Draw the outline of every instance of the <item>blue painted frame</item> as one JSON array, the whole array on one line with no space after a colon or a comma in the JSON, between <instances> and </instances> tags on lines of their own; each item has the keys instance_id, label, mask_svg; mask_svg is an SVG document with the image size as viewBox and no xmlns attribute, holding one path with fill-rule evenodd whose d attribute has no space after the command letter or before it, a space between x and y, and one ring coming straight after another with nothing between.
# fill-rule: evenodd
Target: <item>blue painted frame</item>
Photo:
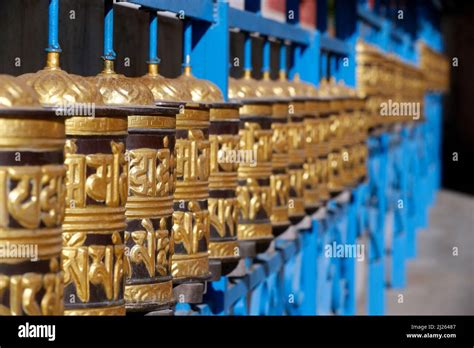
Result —
<instances>
[{"instance_id":1,"label":"blue painted frame","mask_svg":"<svg viewBox=\"0 0 474 348\"><path fill-rule=\"evenodd\" d=\"M367 295L367 313L383 315L385 306L386 274L390 276L391 286L404 287L406 280L405 260L416 255L416 231L427 223L427 206L434 201L434 192L439 188L440 172L440 160L441 94L429 93L425 99L427 122L406 127L398 134L388 132L370 137L368 141L370 152L368 163L369 179L352 190L350 202L342 204L332 200L327 205L328 214L312 218L311 226L301 229L296 238L289 240L277 239L274 251L246 260L247 273L242 277L224 277L216 282L209 283L204 303L200 305L179 304L177 314L230 315L273 315L356 314L355 279L355 262L354 258L332 259L324 256L324 246L333 242L353 244L366 232L369 239L369 253ZM355 49L356 41L361 38L387 52L396 54L405 61L417 64L418 54L415 42L420 39L439 51L443 49L439 26L439 18L434 8L425 2L416 0L414 8L405 9L406 21L394 23L396 7L383 7L380 1L376 1L374 10L370 8L367 0L336 0L336 36L332 37L328 34L327 0L317 0L317 24L314 30L303 29L299 24L299 0L286 0L287 9L295 10L295 17L283 23L262 17L260 0L245 0L245 10L230 8L227 0L130 0L129 2L157 11L185 12L185 54L192 58L194 76L210 80L220 86L226 99L229 70L229 28L235 28L245 33L244 70L251 70L250 34L258 33L265 38L264 70L269 68L269 37L289 43L288 48L281 48L280 55L287 49L293 49L293 57L288 76L292 79L298 74L302 80L318 85L321 78L333 77L344 80L347 85L356 86L356 64ZM386 208L394 213L392 249L392 267L385 269ZM115 54L109 34L105 34L104 56L113 58ZM50 25L49 49L60 49L55 40L54 21ZM157 59L155 45L156 37L150 36L150 61ZM403 209L395 210L393 202L404 201ZM399 145L388 146L395 137L400 137ZM150 30L154 33L154 19L151 15ZM436 149L432 155L426 151L427 146ZM281 59L281 70L286 66L285 61ZM408 160L401 161L401 154Z\"/></svg>"}]
</instances>

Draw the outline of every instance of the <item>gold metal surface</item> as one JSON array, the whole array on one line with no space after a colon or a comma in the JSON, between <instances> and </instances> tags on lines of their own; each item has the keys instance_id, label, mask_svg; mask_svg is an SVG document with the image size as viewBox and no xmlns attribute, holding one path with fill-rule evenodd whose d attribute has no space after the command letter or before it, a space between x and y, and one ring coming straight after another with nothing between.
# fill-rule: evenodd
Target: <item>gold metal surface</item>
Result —
<instances>
[{"instance_id":1,"label":"gold metal surface","mask_svg":"<svg viewBox=\"0 0 474 348\"><path fill-rule=\"evenodd\" d=\"M41 111L37 93L20 79L5 75L0 75L0 148L2 155L0 161L0 244L3 254L0 260L0 293L6 296L0 296L0 315L63 315L63 274L60 269L61 237L64 214L64 183L65 167L60 161L65 136L64 131L64 122L52 113L46 114ZM29 152L42 154L42 160L35 164L35 159L23 159Z\"/></svg>"},{"instance_id":2,"label":"gold metal surface","mask_svg":"<svg viewBox=\"0 0 474 348\"><path fill-rule=\"evenodd\" d=\"M123 75L119 74L114 71L114 62L109 60L104 60L104 67L101 73L94 77L88 78L88 81L96 86L105 104L110 105L119 105L117 106L129 105L142 106L147 105L149 106L154 104L154 98L153 94L150 90L140 79L128 78Z\"/></svg>"},{"instance_id":3,"label":"gold metal surface","mask_svg":"<svg viewBox=\"0 0 474 348\"><path fill-rule=\"evenodd\" d=\"M195 78L192 74L190 67L185 67L184 72L181 76L177 78L177 83L179 83L181 89L185 90L190 92L193 103L194 102L202 103L223 101L223 95L219 88L214 84L208 80L200 79Z\"/></svg>"},{"instance_id":4,"label":"gold metal surface","mask_svg":"<svg viewBox=\"0 0 474 348\"><path fill-rule=\"evenodd\" d=\"M47 64L45 68L35 73L24 74L18 77L35 90L38 96L40 104L44 106L60 106L66 103L70 104L85 103L94 103L101 104L102 100L97 91L86 79L80 76L66 73L59 66L59 52L48 52L47 59Z\"/></svg>"},{"instance_id":5,"label":"gold metal surface","mask_svg":"<svg viewBox=\"0 0 474 348\"><path fill-rule=\"evenodd\" d=\"M174 102L185 102L192 101L192 96L189 90L182 85L180 80L176 79L165 78L159 74L158 64L148 64L148 74L138 79L151 90L151 91L156 102L165 102L169 101Z\"/></svg>"}]
</instances>

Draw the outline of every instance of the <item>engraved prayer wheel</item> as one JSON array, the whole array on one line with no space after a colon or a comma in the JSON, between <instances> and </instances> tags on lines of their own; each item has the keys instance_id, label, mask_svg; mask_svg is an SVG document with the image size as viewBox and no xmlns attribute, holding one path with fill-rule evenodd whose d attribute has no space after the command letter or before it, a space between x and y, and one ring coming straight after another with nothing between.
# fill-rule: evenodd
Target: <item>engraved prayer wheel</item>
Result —
<instances>
[{"instance_id":1,"label":"engraved prayer wheel","mask_svg":"<svg viewBox=\"0 0 474 348\"><path fill-rule=\"evenodd\" d=\"M125 174L128 184L126 207L126 226L123 238L125 253L123 272L126 280L124 294L127 311L154 311L169 308L174 302L172 290L171 261L173 246L171 235L173 204L173 158L174 146L176 104L159 107L154 106L154 97L150 89L139 79L127 78L114 72L112 60L105 59L103 72L91 79L99 90L106 105L125 112L129 119L123 134L128 134L126 145L128 161Z\"/></svg>"},{"instance_id":2,"label":"engraved prayer wheel","mask_svg":"<svg viewBox=\"0 0 474 348\"><path fill-rule=\"evenodd\" d=\"M236 191L237 187L238 150L239 140L238 136L239 126L239 104L225 102L222 93L217 86L209 81L195 78L188 67L178 80L191 94L192 103L204 103L208 107L209 117L209 128L204 133L209 139L209 152L203 155L207 155L208 175L208 193L207 206L209 217L208 247L209 261L209 269L214 279L218 279L222 275L227 275L236 267L240 258L240 252L237 237L237 217L238 211ZM184 107L184 114L188 107L189 103ZM203 162L199 165L203 166L207 163Z\"/></svg>"},{"instance_id":3,"label":"engraved prayer wheel","mask_svg":"<svg viewBox=\"0 0 474 348\"><path fill-rule=\"evenodd\" d=\"M387 81L383 72L383 57L378 48L362 41L358 41L356 46L357 58L357 72L358 89L362 94L367 96L367 102L368 124L370 129L373 130L381 127L383 119L380 115L380 108L381 102L385 99L384 94ZM388 83L392 83L390 80Z\"/></svg>"},{"instance_id":4,"label":"engraved prayer wheel","mask_svg":"<svg viewBox=\"0 0 474 348\"><path fill-rule=\"evenodd\" d=\"M331 104L331 100L329 96L329 86L326 80L322 80L317 95L313 97L312 102L308 102L308 106L312 109L316 108L317 112L314 122L314 126L317 134L315 145L317 157L317 165L316 170L318 181L318 189L319 199L323 203L330 199L329 180L329 155L331 151L330 144Z\"/></svg>"},{"instance_id":5,"label":"engraved prayer wheel","mask_svg":"<svg viewBox=\"0 0 474 348\"><path fill-rule=\"evenodd\" d=\"M344 152L344 139L343 135L344 127L343 122L345 110L345 104L346 97L343 90L340 85L337 84L334 79L329 80L330 102L330 114L329 118L330 122L330 140L329 144L330 148L330 152L328 156L328 173L329 179L328 186L331 196L335 196L342 192L345 188L344 175L344 156L346 155Z\"/></svg>"},{"instance_id":6,"label":"engraved prayer wheel","mask_svg":"<svg viewBox=\"0 0 474 348\"><path fill-rule=\"evenodd\" d=\"M271 218L273 234L276 237L285 231L290 225L289 213L290 199L290 180L289 167L290 133L289 124L290 118L289 113L291 100L287 85L280 81L274 81L270 79L269 72L266 71L262 80L257 81L258 85L257 91L272 104L272 121L271 125L272 135L272 173L270 178L271 188L272 207L270 220Z\"/></svg>"},{"instance_id":7,"label":"engraved prayer wheel","mask_svg":"<svg viewBox=\"0 0 474 348\"><path fill-rule=\"evenodd\" d=\"M65 168L63 164L63 150L65 138L64 119L57 116L53 110L42 109L35 91L20 80L11 76L0 75L0 260L0 315L63 315L63 274L60 263L62 225L64 214L64 184Z\"/></svg>"},{"instance_id":8,"label":"engraved prayer wheel","mask_svg":"<svg viewBox=\"0 0 474 348\"><path fill-rule=\"evenodd\" d=\"M124 289L125 277L129 273L125 267L125 247L124 242L126 225L125 212L125 205L127 198L127 179L128 165L125 155L127 131L127 118L124 112L96 109L96 117L73 117L66 120L67 139L65 148L67 171L67 183L66 212L63 239L63 268L65 272L65 315L125 315Z\"/></svg>"},{"instance_id":9,"label":"engraved prayer wheel","mask_svg":"<svg viewBox=\"0 0 474 348\"><path fill-rule=\"evenodd\" d=\"M237 233L242 253L246 253L247 247L257 254L266 251L273 239L271 218L272 212L271 190L272 160L272 104L257 94L257 82L250 78L250 71L247 70L243 79L229 79L229 99L243 104L239 110L240 117L239 130L239 150L249 154L253 157L254 161L245 161L240 163L238 169L238 181L237 194L239 206Z\"/></svg>"},{"instance_id":10,"label":"engraved prayer wheel","mask_svg":"<svg viewBox=\"0 0 474 348\"><path fill-rule=\"evenodd\" d=\"M188 101L176 117L176 186L174 198L173 228L174 252L172 259L172 270L173 280L175 284L202 282L210 279L209 262L210 219L208 207L210 164L210 146L209 137L210 117L209 106L202 101L214 94L221 95L219 89L207 81L199 80L192 76L189 65L177 80L181 88L190 91L192 100Z\"/></svg>"},{"instance_id":11,"label":"engraved prayer wheel","mask_svg":"<svg viewBox=\"0 0 474 348\"><path fill-rule=\"evenodd\" d=\"M157 263L155 275L158 289L150 293L162 293L161 300L155 303L160 304L154 309L160 309L171 306L175 300L172 291L172 283L171 260L174 248L173 233L173 221L176 160L175 148L176 136L176 115L183 100L190 100L191 96L188 90L180 88L175 79L169 79L162 76L158 73L158 61L148 63L148 74L138 79L151 90L154 102L158 109L164 111L150 117L145 117L148 125L134 127L129 117L129 142L130 146L133 138L150 140L154 142L156 165L151 167L153 175L139 174L149 178L155 177L154 185L149 186L157 188L152 195L155 202L161 206L159 222L164 228L158 229L155 259ZM143 148L137 151L141 152L149 150L150 146L143 143ZM140 174L140 164L135 172ZM144 182L137 177L136 183ZM132 178L132 170L128 173ZM135 131L130 131L135 127Z\"/></svg>"},{"instance_id":12,"label":"engraved prayer wheel","mask_svg":"<svg viewBox=\"0 0 474 348\"><path fill-rule=\"evenodd\" d=\"M129 274L126 279L125 296L127 310L146 311L154 311L169 308L174 302L172 290L171 259L173 248L173 242L171 234L172 224L174 180L174 158L175 128L177 108L170 105L152 108L134 107L130 109L131 114L128 118L128 128L127 149L129 162L128 199L126 205L127 229L125 233L125 242Z\"/></svg>"},{"instance_id":13,"label":"engraved prayer wheel","mask_svg":"<svg viewBox=\"0 0 474 348\"><path fill-rule=\"evenodd\" d=\"M319 151L318 145L319 143L319 124L318 120L319 102L317 98L319 96L318 91L313 85L304 82L300 80L299 74L295 74L292 83L296 92L294 102L297 103L295 107L302 116L303 114L304 136L305 162L303 166L303 192L305 212L309 215L313 214L322 204L324 199L321 194L324 181L322 177L323 162L319 159L320 155L326 156L326 153Z\"/></svg>"},{"instance_id":14,"label":"engraved prayer wheel","mask_svg":"<svg viewBox=\"0 0 474 348\"><path fill-rule=\"evenodd\" d=\"M289 188L287 210L288 208L288 217L292 224L296 224L302 220L306 214L304 203L304 186L303 179L304 175L305 149L304 109L305 105L303 100L294 97L299 97L304 94L297 85L290 82L286 79L286 73L281 70L279 79L273 82L274 86L273 90L276 96L288 98L279 103L274 104L274 115L278 114L275 108L283 103L287 107L285 111L288 119L287 127L288 161L288 167L287 171L289 180ZM279 113L283 113L282 109Z\"/></svg>"},{"instance_id":15,"label":"engraved prayer wheel","mask_svg":"<svg viewBox=\"0 0 474 348\"><path fill-rule=\"evenodd\" d=\"M350 88L340 81L339 85L341 96L343 99L343 105L342 114L340 115L341 141L342 171L342 183L344 187L355 187L358 183L358 179L355 168L355 160L356 156L355 149L355 145L358 139L357 116L357 101L358 99L354 90Z\"/></svg>"},{"instance_id":16,"label":"engraved prayer wheel","mask_svg":"<svg viewBox=\"0 0 474 348\"><path fill-rule=\"evenodd\" d=\"M56 107L58 112L71 104L75 112L66 118L66 142L64 150L66 169L66 188L65 215L63 229L62 269L64 273L64 297L65 315L125 315L125 303L123 299L124 281L124 253L125 205L127 190L127 163L125 159L125 140L127 132L127 122L124 111L113 117L109 115L112 111L95 106L96 101L101 103L100 95L94 86L82 77L68 74L59 68L59 52L48 52L48 59L46 68L34 74L23 75L22 78L38 92L42 106Z\"/></svg>"},{"instance_id":17,"label":"engraved prayer wheel","mask_svg":"<svg viewBox=\"0 0 474 348\"><path fill-rule=\"evenodd\" d=\"M318 125L316 121L317 112L318 108L314 98L318 96L316 88L310 84L300 81L299 74L295 74L293 81L287 81L285 76L280 78L288 85L287 90L292 97L290 117L291 117L290 127L290 141L294 143L290 147L290 172L295 173L291 178L292 183L295 183L294 190L302 194L304 210L305 214L313 214L321 204L321 199L319 190L319 186L321 173L321 163L317 161L318 150L316 146L318 134ZM299 214L301 215L301 208L298 208Z\"/></svg>"},{"instance_id":18,"label":"engraved prayer wheel","mask_svg":"<svg viewBox=\"0 0 474 348\"><path fill-rule=\"evenodd\" d=\"M210 267L216 262L220 263L220 275L227 275L236 267L240 258L240 251L237 239L237 227L238 211L237 190L239 159L235 157L239 154L239 103L212 103L210 111L210 126L209 130L210 148L210 167L208 207L210 216L210 234L209 249Z\"/></svg>"},{"instance_id":19,"label":"engraved prayer wheel","mask_svg":"<svg viewBox=\"0 0 474 348\"><path fill-rule=\"evenodd\" d=\"M355 172L355 176L358 183L364 182L367 177L367 170L368 148L367 144L368 128L368 121L366 113L366 97L360 93L356 91L355 108L355 118L354 122L355 128L355 135L353 143L353 156L350 158L353 162L353 167Z\"/></svg>"}]
</instances>

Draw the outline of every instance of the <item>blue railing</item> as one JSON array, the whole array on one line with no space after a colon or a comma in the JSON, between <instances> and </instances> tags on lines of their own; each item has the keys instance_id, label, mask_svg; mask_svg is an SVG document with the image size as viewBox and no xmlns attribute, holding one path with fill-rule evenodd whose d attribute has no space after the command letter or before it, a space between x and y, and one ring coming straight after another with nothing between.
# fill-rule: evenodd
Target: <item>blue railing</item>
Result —
<instances>
[{"instance_id":1,"label":"blue railing","mask_svg":"<svg viewBox=\"0 0 474 348\"><path fill-rule=\"evenodd\" d=\"M359 185L345 196L331 200L326 207L293 228L293 232L288 239L277 238L273 250L247 260L239 276L223 277L219 281L208 283L204 303L199 305L177 303L177 314L248 315L290 315L335 314L350 315L357 313L356 292L356 258L329 258L324 255L325 246L333 243L354 245L361 243L361 238L367 239L368 253L367 257L366 312L370 314L385 314L385 291L388 286L397 288L406 286L406 259L416 256L416 233L421 228L426 227L428 206L434 202L434 195L440 184L441 95L432 92L425 97L426 122L404 127L398 132L387 132L369 137L368 182ZM437 15L429 2L413 1L413 6L405 8L405 20L397 24L371 10L366 1L337 0L335 10L336 32L334 37L329 36L327 29L327 1L317 0L317 27L313 30L304 29L299 24L298 1L287 0L287 10L292 9L296 16L284 24L261 16L260 0L246 1L245 10L230 8L226 0L130 0L130 2L155 10L169 11L185 16L192 24L192 30L199 33L190 48L195 76L213 81L226 93L229 74L229 28L235 28L248 34L257 33L261 36L290 41L297 55L290 70L290 76L298 73L303 80L318 85L321 78L334 76L352 86L356 85L355 43L360 39L377 46L385 52L394 53L407 62L417 63L416 39L423 40L436 50L443 49Z\"/></svg>"}]
</instances>

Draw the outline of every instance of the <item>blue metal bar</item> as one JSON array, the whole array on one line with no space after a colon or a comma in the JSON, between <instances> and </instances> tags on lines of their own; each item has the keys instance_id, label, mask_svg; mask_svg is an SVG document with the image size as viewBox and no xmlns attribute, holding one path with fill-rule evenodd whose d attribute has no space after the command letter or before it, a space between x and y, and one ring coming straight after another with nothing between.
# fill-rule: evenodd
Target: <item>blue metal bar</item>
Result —
<instances>
[{"instance_id":1,"label":"blue metal bar","mask_svg":"<svg viewBox=\"0 0 474 348\"><path fill-rule=\"evenodd\" d=\"M357 9L357 13L360 19L365 22L378 29L381 29L383 25L383 19L367 9L365 6L359 5Z\"/></svg>"},{"instance_id":2,"label":"blue metal bar","mask_svg":"<svg viewBox=\"0 0 474 348\"><path fill-rule=\"evenodd\" d=\"M252 68L252 41L252 40L250 36L251 35L245 34L244 49L244 71L246 71L251 72Z\"/></svg>"},{"instance_id":3,"label":"blue metal bar","mask_svg":"<svg viewBox=\"0 0 474 348\"><path fill-rule=\"evenodd\" d=\"M300 62L296 68L302 80L318 85L320 80L321 53L320 46L320 34L317 30L312 37L310 45L305 47L301 47Z\"/></svg>"},{"instance_id":4,"label":"blue metal bar","mask_svg":"<svg viewBox=\"0 0 474 348\"><path fill-rule=\"evenodd\" d=\"M192 18L210 22L214 22L214 6L213 1L207 0L168 0L128 0L128 2L147 7L159 11L167 11L175 13L179 15L183 15L187 18Z\"/></svg>"},{"instance_id":5,"label":"blue metal bar","mask_svg":"<svg viewBox=\"0 0 474 348\"><path fill-rule=\"evenodd\" d=\"M345 56L349 54L350 52L350 46L343 41L335 38L330 37L327 35L321 35L321 42L320 40L321 50L323 50L328 51L332 53L341 55Z\"/></svg>"},{"instance_id":6,"label":"blue metal bar","mask_svg":"<svg viewBox=\"0 0 474 348\"><path fill-rule=\"evenodd\" d=\"M270 72L270 41L266 39L265 39L263 47L263 55L262 72L265 74Z\"/></svg>"},{"instance_id":7,"label":"blue metal bar","mask_svg":"<svg viewBox=\"0 0 474 348\"><path fill-rule=\"evenodd\" d=\"M116 59L116 54L113 48L113 39L114 21L114 17L113 0L105 0L104 7L104 44L103 59L112 61Z\"/></svg>"},{"instance_id":8,"label":"blue metal bar","mask_svg":"<svg viewBox=\"0 0 474 348\"><path fill-rule=\"evenodd\" d=\"M284 40L289 40L295 43L306 45L310 44L311 38L311 32L293 25L289 25L265 18L257 14L248 11L244 11L230 7L229 10L229 27L238 28L244 31L251 32L256 32L265 36L269 36Z\"/></svg>"},{"instance_id":9,"label":"blue metal bar","mask_svg":"<svg viewBox=\"0 0 474 348\"><path fill-rule=\"evenodd\" d=\"M151 64L159 64L160 60L158 57L157 53L158 39L158 26L157 13L153 11L149 13L149 59L148 63Z\"/></svg>"},{"instance_id":10,"label":"blue metal bar","mask_svg":"<svg viewBox=\"0 0 474 348\"><path fill-rule=\"evenodd\" d=\"M182 63L183 68L190 67L191 65L192 42L192 24L190 20L185 20L184 23L184 28L183 49L183 65Z\"/></svg>"},{"instance_id":11,"label":"blue metal bar","mask_svg":"<svg viewBox=\"0 0 474 348\"><path fill-rule=\"evenodd\" d=\"M301 72L302 49L300 45L295 45L293 46L292 57L292 64L290 70L291 79L294 79L294 77L297 73L300 77L301 75L300 70Z\"/></svg>"},{"instance_id":12,"label":"blue metal bar","mask_svg":"<svg viewBox=\"0 0 474 348\"><path fill-rule=\"evenodd\" d=\"M287 64L286 60L287 56L287 47L284 41L283 40L280 44L280 72L286 74L287 68Z\"/></svg>"},{"instance_id":13,"label":"blue metal bar","mask_svg":"<svg viewBox=\"0 0 474 348\"><path fill-rule=\"evenodd\" d=\"M58 26L59 18L58 20L59 7L58 0L49 0L49 12L48 35L48 46L46 49L47 52L61 52L61 50L58 39Z\"/></svg>"}]
</instances>

